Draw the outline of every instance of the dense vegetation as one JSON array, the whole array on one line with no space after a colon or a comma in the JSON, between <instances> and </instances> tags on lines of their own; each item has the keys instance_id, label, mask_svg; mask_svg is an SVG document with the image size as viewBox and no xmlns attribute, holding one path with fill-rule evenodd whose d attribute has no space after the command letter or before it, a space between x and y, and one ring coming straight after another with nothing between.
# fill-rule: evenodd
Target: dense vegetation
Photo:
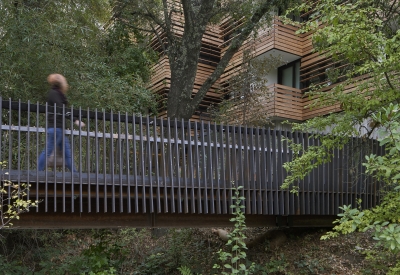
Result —
<instances>
[{"instance_id":1,"label":"dense vegetation","mask_svg":"<svg viewBox=\"0 0 400 275\"><path fill-rule=\"evenodd\" d=\"M322 87L316 85L310 95L319 97L315 104L322 107L339 103L343 111L312 119L303 124L293 124L294 128L305 131L323 132L327 127L331 129L327 135L315 134L321 141L321 146L310 146L304 149L293 143L292 147L298 154L292 162L284 164L290 174L285 180L284 188L292 186L297 179L301 179L320 163L329 162L335 149L341 149L354 136L360 136L363 128L368 131L363 136L366 140L377 132L381 140L380 144L385 146L386 152L384 156L371 155L361 161L366 168L366 173L374 176L382 182L381 204L375 208L368 210L343 206L335 231L326 235L323 239L337 236L341 233L346 234L356 231L370 232L379 244L369 252L379 258L385 258L393 266L387 274L398 274L400 270L400 212L400 188L399 184L400 174L400 136L399 127L400 80L399 76L400 66L400 1L365 0L349 1L323 0L310 7L308 2L296 8L301 11L308 10L312 13L311 19L302 25L301 31L313 31L314 48L322 54L331 57L338 67L332 66L329 71L331 82L325 86L335 83L331 93L320 92ZM294 185L294 192L299 188Z\"/></svg>"},{"instance_id":2,"label":"dense vegetation","mask_svg":"<svg viewBox=\"0 0 400 275\"><path fill-rule=\"evenodd\" d=\"M0 2L0 92L2 97L16 100L45 102L48 88L46 77L51 73L60 73L66 76L70 86L70 90L68 96L70 103L76 106L143 113L154 107L154 101L151 94L144 87L150 76L150 66L156 57L147 46L143 37L132 35L120 24L112 20L112 6L108 0L94 1L87 0L78 2L67 0L46 1L26 0L7 0Z\"/></svg>"},{"instance_id":3,"label":"dense vegetation","mask_svg":"<svg viewBox=\"0 0 400 275\"><path fill-rule=\"evenodd\" d=\"M310 95L320 96L319 105L340 103L343 109L342 113L314 119L300 125L292 125L297 129L308 131L324 130L329 126L335 125L331 134L320 136L322 146L308 147L306 151L293 145L294 150L300 154L285 166L291 172L284 187L289 187L298 179L304 177L316 164L329 161L334 148L341 148L352 135L358 135L360 128L368 124L370 133L381 128L382 143L388 149L385 156L370 155L364 162L368 172L382 180L388 191L383 193L381 205L372 210L356 209L345 206L334 232L326 233L323 238L335 237L340 238L322 242L316 239L324 233L319 231L312 234L288 231L289 242L273 250L268 247L268 241L262 241L237 258L245 265L227 266L223 262L233 255L226 254L235 246L226 246L207 230L190 229L180 230L169 230L167 235L157 238L151 236L151 230L122 229L118 230L2 231L0 257L1 272L5 274L96 274L179 274L187 267L186 273L220 274L220 269L213 268L216 263L225 272L241 269L244 273L253 270L256 274L397 274L400 269L399 259L400 241L400 190L399 186L400 138L399 126L400 118L400 86L398 74L400 63L399 1L362 0L350 1L321 0L316 6L301 5L298 10L315 9L314 18L303 26L304 31L315 31L314 43L317 50L348 65L331 69L331 80L344 76L345 82L335 86L333 93L319 93L319 86ZM69 97L71 103L78 106L144 113L154 108L154 98L145 88L155 56L146 45L146 37L137 31L129 32L125 23L108 1L68 1L5 0L0 3L0 76L1 97L44 102L47 88L45 80L48 74L55 72L65 74L71 86ZM234 237L242 238L244 233L253 236L267 229L246 229L239 218L240 231ZM341 242L345 242L346 251L357 259L345 267ZM262 5L252 7L246 2L244 13L251 22L252 12L263 6L268 12L270 8ZM189 106L184 113L172 113L181 118L191 112L190 96L185 96ZM356 85L356 89L347 92L346 85ZM355 77L366 76L363 82L354 81ZM155 7L160 8L155 1L147 1ZM178 48L182 41L172 41ZM319 29L321 21L327 27ZM142 1L130 1L138 5ZM192 7L192 13L200 12ZM339 237L339 233L351 234ZM366 262L364 256L373 260Z\"/></svg>"}]
</instances>

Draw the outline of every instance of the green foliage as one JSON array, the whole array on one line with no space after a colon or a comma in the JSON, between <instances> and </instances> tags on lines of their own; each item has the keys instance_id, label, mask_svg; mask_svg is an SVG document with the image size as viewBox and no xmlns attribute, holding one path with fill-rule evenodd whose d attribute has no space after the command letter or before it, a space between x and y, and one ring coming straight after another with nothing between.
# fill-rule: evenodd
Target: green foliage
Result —
<instances>
[{"instance_id":1,"label":"green foliage","mask_svg":"<svg viewBox=\"0 0 400 275\"><path fill-rule=\"evenodd\" d=\"M221 270L221 274L225 275L232 274L253 274L255 264L251 262L250 266L246 266L244 262L246 259L246 253L245 251L247 248L245 241L246 237L244 231L246 228L245 221L245 217L244 213L242 209L246 207L242 203L245 198L240 195L240 190L244 187L241 186L237 187L233 187L234 194L231 199L235 200L235 204L230 207L234 209L233 214L235 217L229 220L234 223L234 228L232 232L228 235L228 240L226 245L230 247L231 252L225 252L220 249L217 253L222 264L223 265L215 264L213 268Z\"/></svg>"},{"instance_id":2,"label":"green foliage","mask_svg":"<svg viewBox=\"0 0 400 275\"><path fill-rule=\"evenodd\" d=\"M20 184L9 181L10 180L1 179L0 184L0 229L7 228L13 225L11 221L15 219L19 220L22 213L29 212L30 207L37 207L39 201L34 201L26 199L27 195L30 185L22 183ZM2 170L3 170L7 162L0 162L0 166Z\"/></svg>"},{"instance_id":3,"label":"green foliage","mask_svg":"<svg viewBox=\"0 0 400 275\"><path fill-rule=\"evenodd\" d=\"M190 268L186 266L181 266L183 267L179 267L178 270L179 271L181 272L181 275L192 275L191 269Z\"/></svg>"},{"instance_id":4,"label":"green foliage","mask_svg":"<svg viewBox=\"0 0 400 275\"><path fill-rule=\"evenodd\" d=\"M207 110L210 112L212 119L218 123L244 125L248 125L265 127L270 121L271 114L266 110L265 105L270 100L273 95L272 90L267 86L270 84L265 76L269 74L271 70L275 70L284 63L281 56L276 57L272 56L260 58L255 58L254 51L250 50L244 53L243 61L237 74L228 79L229 91L229 98L224 100L216 106L212 106ZM256 38L254 42L258 41Z\"/></svg>"},{"instance_id":5,"label":"green foliage","mask_svg":"<svg viewBox=\"0 0 400 275\"><path fill-rule=\"evenodd\" d=\"M179 268L183 268L186 272L185 266L194 266L194 263L192 259L192 255L188 254L186 247L188 243L191 239L192 233L190 229L185 229L181 230L170 230L171 235L168 239L169 244L169 248L163 247L157 247L151 251L147 257L143 259L137 270L135 274L150 274L154 275L171 274Z\"/></svg>"},{"instance_id":6,"label":"green foliage","mask_svg":"<svg viewBox=\"0 0 400 275\"><path fill-rule=\"evenodd\" d=\"M379 247L386 253L398 254L400 246L400 197L399 188L400 171L399 166L400 158L399 107L397 103L400 102L400 79L397 73L400 69L400 35L398 14L400 3L395 1L389 5L387 1L358 0L347 2L335 0L323 0L312 4L307 2L296 8L297 11L309 11L311 15L310 20L302 24L299 32L313 32L313 44L316 52L344 65L339 72L332 65L333 79L341 79L341 83L332 85L330 92L322 92L323 86L315 86L309 94L310 97L319 96L314 105L308 108L327 106L339 104L343 112L309 120L304 125L294 125L296 130L320 133L329 129L330 133L325 135L316 134L320 141L319 145L303 148L295 143L291 145L295 153L294 160L284 165L290 174L285 180L283 189L296 184L297 180L302 179L319 164L329 162L334 149L342 149L351 136L360 136L361 128L368 130L364 137L368 138L376 129L380 129L380 144L385 146L386 152L385 156L370 155L364 160L359 160L366 168L366 173L382 181L380 205L372 209L353 208L345 205L340 208L343 212L339 216L333 231L326 234L322 239L335 237L341 234L348 234L358 230L371 232Z\"/></svg>"},{"instance_id":7,"label":"green foliage","mask_svg":"<svg viewBox=\"0 0 400 275\"><path fill-rule=\"evenodd\" d=\"M311 256L305 255L302 260L298 261L297 260L294 264L301 270L299 273L300 274L320 274L320 273L325 271L318 260L310 257Z\"/></svg>"},{"instance_id":8,"label":"green foliage","mask_svg":"<svg viewBox=\"0 0 400 275\"><path fill-rule=\"evenodd\" d=\"M254 270L254 274L266 275L271 274L286 274L286 268L289 267L289 264L285 258L285 256L283 253L276 257L272 257L268 262L263 265L257 264L255 264Z\"/></svg>"},{"instance_id":9,"label":"green foliage","mask_svg":"<svg viewBox=\"0 0 400 275\"><path fill-rule=\"evenodd\" d=\"M10 97L14 100L45 102L48 89L46 78L48 74L56 72L65 75L70 86L68 97L71 105L102 109L145 113L150 109L154 109L154 100L145 88L146 82L150 76L150 66L155 58L154 54L148 50L143 40L135 39L118 23L111 20L112 7L107 0L95 1L87 0L76 3L70 0L44 1L31 1L25 0L17 1L7 0L1 2L0 9L0 58L1 62L0 79L1 95L6 98Z\"/></svg>"},{"instance_id":10,"label":"green foliage","mask_svg":"<svg viewBox=\"0 0 400 275\"><path fill-rule=\"evenodd\" d=\"M312 9L312 18L301 26L300 32L314 32L313 39L315 50L322 55L344 64L340 74L345 81L333 86L331 92L320 92L326 86L315 86L309 94L310 97L318 96L314 104L308 108L336 105L341 105L343 112L338 114L331 114L325 117L318 117L310 120L303 124L294 125L295 130L320 133L329 129L331 133L324 135L315 134L320 140L320 145L303 148L293 146L295 153L293 161L284 165L290 174L285 180L283 188L287 188L306 175L319 164L329 162L332 155L332 149L341 149L353 135L358 135L368 122L370 126L366 135L367 138L380 124L372 119L381 109L392 102L400 100L400 95L398 91L400 87L399 77L394 72L400 71L400 54L397 50L400 46L400 31L390 31L386 28L392 19L399 20L396 15L380 1L360 0L342 4L342 1L330 0L318 1L314 7L307 3L296 8L297 12ZM378 15L386 13L388 18L382 18ZM356 86L353 90L346 89L352 85ZM319 28L322 23L325 28ZM289 9L289 13L294 11Z\"/></svg>"},{"instance_id":11,"label":"green foliage","mask_svg":"<svg viewBox=\"0 0 400 275\"><path fill-rule=\"evenodd\" d=\"M367 210L355 209L350 206L342 206L343 213L339 214L341 218L336 221L336 225L333 232L330 232L321 238L326 239L337 236L339 234L347 234L357 230L364 231L371 230L373 237L377 242L377 246L382 246L387 251L395 255L400 252L400 183L399 185L400 171L398 165L400 161L400 146L399 142L400 134L400 119L399 106L396 104L391 104L386 108L382 108L382 111L372 116L375 121L381 124L384 137L380 139L380 144L385 146L386 154L382 156L372 154L366 157L366 162L365 164L367 174L373 175L384 183L387 191L383 191L383 197L380 204L373 209Z\"/></svg>"}]
</instances>

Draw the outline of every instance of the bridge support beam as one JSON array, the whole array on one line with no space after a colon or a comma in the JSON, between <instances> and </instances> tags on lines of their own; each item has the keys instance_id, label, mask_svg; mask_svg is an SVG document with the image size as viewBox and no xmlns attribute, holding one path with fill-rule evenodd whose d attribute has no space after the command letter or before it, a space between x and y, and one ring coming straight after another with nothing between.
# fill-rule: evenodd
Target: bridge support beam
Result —
<instances>
[{"instance_id":1,"label":"bridge support beam","mask_svg":"<svg viewBox=\"0 0 400 275\"><path fill-rule=\"evenodd\" d=\"M214 227L230 227L234 225L229 220L233 215L182 214L154 213L141 214L115 213L42 213L30 212L22 215L20 220L15 220L13 228L30 229L66 229L71 228L80 229L103 228L161 228L165 227L176 228L181 228L185 227L190 228L203 227L201 228ZM332 222L338 217L334 216L309 215L307 216L288 216L246 215L246 226L252 227L332 227Z\"/></svg>"}]
</instances>

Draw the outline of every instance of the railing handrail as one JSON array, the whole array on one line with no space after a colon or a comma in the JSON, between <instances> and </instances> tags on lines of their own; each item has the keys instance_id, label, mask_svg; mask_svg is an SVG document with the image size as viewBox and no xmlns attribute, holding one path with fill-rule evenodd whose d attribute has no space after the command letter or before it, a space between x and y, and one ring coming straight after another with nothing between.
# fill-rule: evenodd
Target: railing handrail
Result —
<instances>
[{"instance_id":1,"label":"railing handrail","mask_svg":"<svg viewBox=\"0 0 400 275\"><path fill-rule=\"evenodd\" d=\"M190 129L195 130L207 129L209 128L212 131L227 131L230 133L255 134L256 133L260 134L264 131L265 134L271 134L272 131L284 133L283 131L267 128L244 126L222 125L206 121L194 122L196 121L184 120L166 119L125 113L115 112L97 111L85 110L81 108L75 110L73 105L70 107L65 107L65 111L71 113L73 117L87 118L101 120L125 123L125 122L146 125L152 125L161 126L161 122L165 128L170 122L170 126L175 126L179 129L183 128L187 129L187 123L190 123ZM4 100L0 97L0 100L2 105L2 109L9 109L17 111L19 110L34 113L39 113L46 114L46 107L49 113L54 106L40 104L39 102L35 103L24 103L20 101ZM56 108L61 110L62 110L61 106Z\"/></svg>"}]
</instances>

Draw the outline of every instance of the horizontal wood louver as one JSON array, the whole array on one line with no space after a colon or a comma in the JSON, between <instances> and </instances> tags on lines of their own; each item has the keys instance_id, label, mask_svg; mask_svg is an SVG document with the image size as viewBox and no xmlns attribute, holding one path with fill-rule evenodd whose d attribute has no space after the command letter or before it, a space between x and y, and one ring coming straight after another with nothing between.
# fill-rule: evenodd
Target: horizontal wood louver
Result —
<instances>
[{"instance_id":1,"label":"horizontal wood louver","mask_svg":"<svg viewBox=\"0 0 400 275\"><path fill-rule=\"evenodd\" d=\"M273 49L281 50L295 55L302 56L303 52L303 37L295 34L298 28L293 26L283 24L282 20L279 17L275 16L270 26L268 26L260 30L256 37L251 36L249 39L247 39L237 53L235 53L221 78L220 77L221 84L225 84L240 71L240 66L243 65L245 52L249 52L250 56L253 58L257 57ZM240 27L241 23L227 20L221 27L221 37L225 39L230 38L221 45L221 55L223 56L233 38L230 37L231 33L234 33L234 29L232 29L232 24L236 28Z\"/></svg>"},{"instance_id":2,"label":"horizontal wood louver","mask_svg":"<svg viewBox=\"0 0 400 275\"><path fill-rule=\"evenodd\" d=\"M315 107L314 103L318 100L317 96L311 97L307 95L312 84L330 84L319 91L329 93L331 89L345 80L344 74L339 76L335 83L331 83L327 75L327 71L333 68L337 69L344 68L346 65L323 54L315 52L313 48L312 33L296 34L298 27L286 24L276 15L270 25L261 29L256 37L252 36L246 40L239 50L233 56L221 77L214 84L201 103L198 111L193 115L192 119L210 119L207 109L212 105L218 105L231 92L230 83L237 75L243 72L243 64L247 56L254 58L267 54L272 50L277 50L300 57L300 90L277 84L269 88L273 92L263 101L267 102L263 111L270 114L270 119L289 119L297 121L301 121L315 117L341 111L339 103L328 106ZM234 20L230 18L226 18L217 25L209 26L203 38L198 68L192 95L197 93L203 82L214 70L217 63L227 50L235 35L237 30L245 25L243 20ZM159 116L166 117L165 105L171 81L168 59L165 55L161 55L159 62L153 68L154 73L149 88L159 95ZM181 14L173 14L173 28L177 37L183 34L183 18ZM247 110L251 116L251 111L239 106L243 104L238 101L231 113L239 117L243 115L243 110ZM154 37L151 44L154 49L162 53L162 47L158 39ZM354 90L354 84L345 88L346 92ZM163 42L166 46L165 34L160 33ZM310 14L302 14L304 21Z\"/></svg>"}]
</instances>

